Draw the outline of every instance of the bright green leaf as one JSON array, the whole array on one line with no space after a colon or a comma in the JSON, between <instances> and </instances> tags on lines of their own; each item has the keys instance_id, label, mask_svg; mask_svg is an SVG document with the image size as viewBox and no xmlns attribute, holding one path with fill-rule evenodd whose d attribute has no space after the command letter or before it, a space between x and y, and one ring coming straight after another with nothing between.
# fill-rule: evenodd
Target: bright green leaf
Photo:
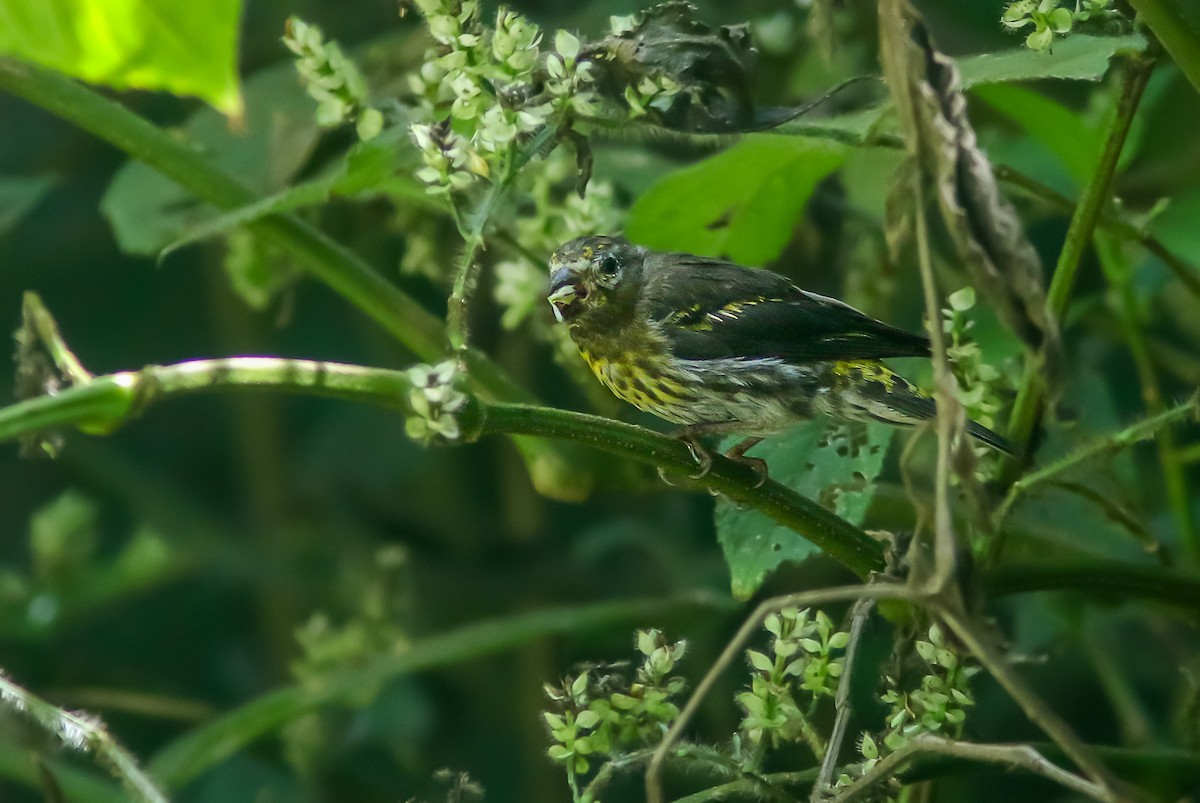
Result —
<instances>
[{"instance_id":1,"label":"bright green leaf","mask_svg":"<svg viewBox=\"0 0 1200 803\"><path fill-rule=\"evenodd\" d=\"M57 183L57 178L51 175L28 176L0 178L0 234L5 233L16 225L22 217L34 207Z\"/></svg>"},{"instance_id":2,"label":"bright green leaf","mask_svg":"<svg viewBox=\"0 0 1200 803\"><path fill-rule=\"evenodd\" d=\"M989 85L975 88L972 93L995 110L1009 118L1036 140L1040 142L1057 157L1078 182L1091 174L1100 145L1099 133L1078 115L1060 104L1035 91L1014 85Z\"/></svg>"},{"instance_id":3,"label":"bright green leaf","mask_svg":"<svg viewBox=\"0 0 1200 803\"><path fill-rule=\"evenodd\" d=\"M818 182L842 165L847 149L835 143L800 137L773 135L757 135L748 137L730 149L666 176L638 199L630 213L626 232L631 240L650 247L727 257L742 264L761 265L777 257L791 238L794 227Z\"/></svg>"},{"instance_id":4,"label":"bright green leaf","mask_svg":"<svg viewBox=\"0 0 1200 803\"><path fill-rule=\"evenodd\" d=\"M1116 37L1098 37L1076 34L1056 42L1050 51L1035 51L1025 47L1019 47L1009 50L963 57L957 60L964 86L1044 79L1060 79L1098 81L1102 79L1114 57L1143 52L1147 46L1147 40L1138 32Z\"/></svg>"},{"instance_id":5,"label":"bright green leaf","mask_svg":"<svg viewBox=\"0 0 1200 803\"><path fill-rule=\"evenodd\" d=\"M772 478L817 501L851 523L861 525L874 492L874 481L881 469L894 429L886 424L831 424L819 419L764 442L750 453L767 461ZM718 537L730 569L733 596L746 599L759 588L766 576L784 562L800 562L817 551L816 547L795 532L774 522L761 513L753 510L739 510L728 502L718 502L715 515Z\"/></svg>"},{"instance_id":6,"label":"bright green leaf","mask_svg":"<svg viewBox=\"0 0 1200 803\"><path fill-rule=\"evenodd\" d=\"M176 0L0 0L0 54L15 56L93 83L124 89L166 90L175 94L199 97L226 115L240 117L243 107L237 79L236 63L241 0L205 0L199 3Z\"/></svg>"}]
</instances>

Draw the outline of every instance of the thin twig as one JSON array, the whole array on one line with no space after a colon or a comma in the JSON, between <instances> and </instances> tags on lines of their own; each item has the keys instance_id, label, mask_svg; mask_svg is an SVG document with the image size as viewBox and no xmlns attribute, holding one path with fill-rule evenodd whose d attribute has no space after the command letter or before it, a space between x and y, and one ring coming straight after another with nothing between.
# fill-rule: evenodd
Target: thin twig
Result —
<instances>
[{"instance_id":1,"label":"thin twig","mask_svg":"<svg viewBox=\"0 0 1200 803\"><path fill-rule=\"evenodd\" d=\"M935 754L987 763L997 763L1024 770L1048 779L1073 791L1101 801L1112 801L1116 799L1102 786L1068 771L1052 763L1031 746L1024 744L977 744L952 740L930 734L918 734L910 742L881 760L867 773L834 797L829 799L829 803L848 803L859 798L873 787L894 777L902 766L922 754Z\"/></svg>"},{"instance_id":2,"label":"thin twig","mask_svg":"<svg viewBox=\"0 0 1200 803\"><path fill-rule=\"evenodd\" d=\"M1011 485L1004 501L998 508L995 515L996 529L1000 530L1015 503L1032 489L1051 480L1080 464L1110 454L1114 454L1130 446L1150 438L1161 428L1196 415L1200 408L1200 394L1196 394L1191 399L1163 412L1137 422L1116 433L1104 436L1064 457L1022 477Z\"/></svg>"},{"instance_id":3,"label":"thin twig","mask_svg":"<svg viewBox=\"0 0 1200 803\"><path fill-rule=\"evenodd\" d=\"M915 237L932 355L937 413L937 461L936 466L933 555L934 561L932 571L924 570L925 560L918 541L914 540L909 581L934 593L951 588L954 582L956 559L956 541L949 505L950 452L956 432L961 432L963 412L957 398L957 384L949 365L944 332L941 323L941 303L934 276L928 238L928 230L920 178L914 173L912 190L915 216Z\"/></svg>"},{"instance_id":4,"label":"thin twig","mask_svg":"<svg viewBox=\"0 0 1200 803\"><path fill-rule=\"evenodd\" d=\"M1097 798L1108 801L1117 801L1123 799L1115 790L1121 787L1120 783L1096 757L1090 747L1079 738L1069 724L1043 701L1011 667L1003 655L986 639L980 636L959 612L937 604L937 600L929 600L933 611L1026 714L1029 720L1038 727L1099 787L1103 787L1103 795Z\"/></svg>"},{"instance_id":5,"label":"thin twig","mask_svg":"<svg viewBox=\"0 0 1200 803\"><path fill-rule=\"evenodd\" d=\"M646 771L646 793L648 803L662 803L661 773L663 764L705 698L722 674L736 658L770 613L789 607L812 607L840 601L868 599L901 599L916 603L922 602L926 596L921 591L896 583L889 582L870 585L843 586L802 592L771 598L760 604L734 635L700 682L655 751Z\"/></svg>"},{"instance_id":6,"label":"thin twig","mask_svg":"<svg viewBox=\"0 0 1200 803\"><path fill-rule=\"evenodd\" d=\"M810 797L810 803L816 803L827 795L832 785L846 731L852 711L850 696L854 663L857 656L858 647L875 600L861 598L853 607L850 614L851 624L840 680L835 699L836 714L827 749L823 757L820 771Z\"/></svg>"}]
</instances>

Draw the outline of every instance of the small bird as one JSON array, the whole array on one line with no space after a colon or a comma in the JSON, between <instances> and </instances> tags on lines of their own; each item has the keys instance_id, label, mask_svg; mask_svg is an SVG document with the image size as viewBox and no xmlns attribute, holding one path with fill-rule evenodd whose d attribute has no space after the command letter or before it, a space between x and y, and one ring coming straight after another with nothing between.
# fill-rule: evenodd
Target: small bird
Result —
<instances>
[{"instance_id":1,"label":"small bird","mask_svg":"<svg viewBox=\"0 0 1200 803\"><path fill-rule=\"evenodd\" d=\"M930 356L929 340L875 320L841 301L804 290L782 275L696 255L649 250L615 236L588 236L565 243L550 256L550 301L556 320L567 325L574 343L599 380L616 396L681 427L675 434L687 443L703 475L711 468L712 457L699 441L703 436L733 434L747 436L725 455L753 467L765 482L766 462L746 455L763 437L819 415L910 426L935 417L936 403L882 363L881 358ZM967 422L968 434L1010 455L1016 452L1007 440L976 422Z\"/></svg>"}]
</instances>

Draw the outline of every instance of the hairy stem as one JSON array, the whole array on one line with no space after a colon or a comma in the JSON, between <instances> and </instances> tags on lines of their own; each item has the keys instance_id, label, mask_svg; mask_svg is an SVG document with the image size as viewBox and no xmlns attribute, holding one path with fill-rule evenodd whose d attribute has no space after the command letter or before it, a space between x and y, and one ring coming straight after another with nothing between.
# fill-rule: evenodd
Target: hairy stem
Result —
<instances>
[{"instance_id":1,"label":"hairy stem","mask_svg":"<svg viewBox=\"0 0 1200 803\"><path fill-rule=\"evenodd\" d=\"M54 735L68 748L94 754L109 766L114 776L119 779L145 803L167 803L167 798L139 766L133 756L109 734L106 728L98 719L64 710L34 695L0 674L0 702L24 714L48 732Z\"/></svg>"},{"instance_id":2,"label":"hairy stem","mask_svg":"<svg viewBox=\"0 0 1200 803\"><path fill-rule=\"evenodd\" d=\"M999 531L1016 502L1032 489L1056 478L1084 462L1118 452L1132 445L1154 436L1156 432L1175 423L1195 417L1200 410L1200 393L1187 401L1136 423L1116 433L1099 438L1093 443L1083 447L1022 477L1011 485L1004 501L997 510L995 515L996 527Z\"/></svg>"}]
</instances>

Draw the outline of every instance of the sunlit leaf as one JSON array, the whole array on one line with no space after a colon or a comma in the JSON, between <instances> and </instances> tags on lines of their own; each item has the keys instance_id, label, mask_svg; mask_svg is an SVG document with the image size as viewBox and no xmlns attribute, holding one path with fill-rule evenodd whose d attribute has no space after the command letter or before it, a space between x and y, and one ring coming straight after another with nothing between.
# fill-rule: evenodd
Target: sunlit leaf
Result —
<instances>
[{"instance_id":1,"label":"sunlit leaf","mask_svg":"<svg viewBox=\"0 0 1200 803\"><path fill-rule=\"evenodd\" d=\"M631 211L626 231L633 241L652 247L725 257L744 264L761 265L777 257L792 236L793 229L816 185L844 162L847 149L833 142L776 135L753 135L728 150L666 176L638 199Z\"/></svg>"},{"instance_id":2,"label":"sunlit leaf","mask_svg":"<svg viewBox=\"0 0 1200 803\"><path fill-rule=\"evenodd\" d=\"M180 2L176 0L0 0L0 54L16 56L85 80L117 88L160 90L201 98L226 115L240 116L242 109L236 66L241 0L206 0L202 2Z\"/></svg>"}]
</instances>

